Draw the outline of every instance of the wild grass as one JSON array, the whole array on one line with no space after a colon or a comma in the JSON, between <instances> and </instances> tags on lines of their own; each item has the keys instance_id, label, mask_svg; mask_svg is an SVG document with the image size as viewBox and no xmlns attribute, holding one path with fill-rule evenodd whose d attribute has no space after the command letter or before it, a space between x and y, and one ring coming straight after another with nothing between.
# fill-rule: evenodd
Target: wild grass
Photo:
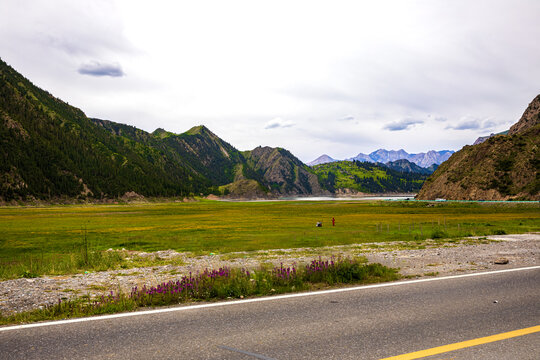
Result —
<instances>
[{"instance_id":1,"label":"wild grass","mask_svg":"<svg viewBox=\"0 0 540 360\"><path fill-rule=\"evenodd\" d=\"M304 266L282 266L269 269L261 268L257 271L249 271L244 269L218 268L184 276L175 281L142 288L134 287L129 294L111 291L108 295L95 299L85 296L72 300L62 301L42 309L5 316L0 315L0 325L18 323L79 317L135 310L139 308L169 305L197 301L210 301L222 299L261 296L307 290L333 285L374 283L400 279L397 270L378 264L366 264L362 258L357 260L334 258L324 260L319 258Z\"/></svg>"},{"instance_id":2,"label":"wild grass","mask_svg":"<svg viewBox=\"0 0 540 360\"><path fill-rule=\"evenodd\" d=\"M189 203L154 203L130 205L107 205L28 207L0 207L0 279L47 274L63 274L138 266L136 260L130 260L121 251L105 252L110 248L142 251L173 250L201 255L288 248L318 247L362 243L402 241L420 241L430 238L440 239L540 231L540 207L538 203L451 203L328 201L324 202L226 202L202 201ZM152 266L160 260L154 259L140 259L138 265ZM331 218L336 218L336 227L331 226ZM314 227L317 221L323 222L323 227Z\"/></svg>"}]
</instances>

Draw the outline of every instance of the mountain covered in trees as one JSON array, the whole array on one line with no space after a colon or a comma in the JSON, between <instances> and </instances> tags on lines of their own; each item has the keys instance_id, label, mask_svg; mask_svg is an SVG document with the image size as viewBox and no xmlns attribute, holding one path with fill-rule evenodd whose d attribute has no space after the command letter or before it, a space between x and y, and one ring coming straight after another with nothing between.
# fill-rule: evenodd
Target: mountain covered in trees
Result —
<instances>
[{"instance_id":1,"label":"mountain covered in trees","mask_svg":"<svg viewBox=\"0 0 540 360\"><path fill-rule=\"evenodd\" d=\"M240 183L253 183L260 194L268 196L318 193L322 191L315 174L305 165L288 151L278 148L260 148L244 152L239 151L203 126L197 126L182 134L176 134L160 129L149 133L131 126L100 119L90 119L80 110L66 103L34 85L0 59L0 155L2 159L0 166L0 200L5 201L16 199L51 199L66 198L95 199L118 198L128 193L154 197L168 197L231 193L239 195Z\"/></svg>"},{"instance_id":2,"label":"mountain covered in trees","mask_svg":"<svg viewBox=\"0 0 540 360\"><path fill-rule=\"evenodd\" d=\"M441 165L426 182L416 198L423 199L430 199L443 198L447 199L484 200L540 200L540 94L529 105L520 120L510 128L507 134L494 135L472 146L467 146L455 153L445 162Z\"/></svg>"},{"instance_id":3,"label":"mountain covered in trees","mask_svg":"<svg viewBox=\"0 0 540 360\"><path fill-rule=\"evenodd\" d=\"M390 192L399 193L410 193L417 192L429 175L424 172L415 172L404 170L398 170L383 164L366 162L353 160L354 161L341 161L317 165L312 168L318 176L322 186L327 190L331 192L344 193L353 193L357 192L366 193L386 193Z\"/></svg>"},{"instance_id":4,"label":"mountain covered in trees","mask_svg":"<svg viewBox=\"0 0 540 360\"><path fill-rule=\"evenodd\" d=\"M349 166L340 161L339 169L325 171L323 167L310 168L284 148L258 147L249 151L240 151L220 138L204 126L197 126L179 135L160 128L150 133L132 126L101 119L88 118L83 112L39 88L0 59L0 202L40 199L48 201L118 199L126 196L163 197L187 197L213 194L241 198L340 193L344 189L366 192L409 192L418 190L425 175L409 172L397 171L379 164L350 163L354 171L344 171Z\"/></svg>"}]
</instances>

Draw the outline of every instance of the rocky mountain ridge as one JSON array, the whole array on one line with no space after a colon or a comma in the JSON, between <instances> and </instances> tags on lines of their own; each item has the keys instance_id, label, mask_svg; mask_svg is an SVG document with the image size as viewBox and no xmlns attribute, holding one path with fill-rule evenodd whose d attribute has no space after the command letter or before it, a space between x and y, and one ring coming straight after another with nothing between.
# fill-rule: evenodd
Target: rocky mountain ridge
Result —
<instances>
[{"instance_id":1,"label":"rocky mountain ridge","mask_svg":"<svg viewBox=\"0 0 540 360\"><path fill-rule=\"evenodd\" d=\"M443 150L439 151L431 150L425 153L409 154L404 149L396 150L379 149L369 154L360 153L351 158L345 159L345 161L360 161L374 163L380 163L384 164L398 160L405 159L423 168L427 168L434 164L439 165L450 157L455 152L451 150ZM332 158L325 154L306 164L312 166L331 162L340 161Z\"/></svg>"},{"instance_id":2,"label":"rocky mountain ridge","mask_svg":"<svg viewBox=\"0 0 540 360\"><path fill-rule=\"evenodd\" d=\"M423 174L431 174L435 171L438 166L437 164L433 164L427 168L421 167L405 159L401 159L395 161L387 162L385 165L390 168L397 171L404 172Z\"/></svg>"},{"instance_id":3,"label":"rocky mountain ridge","mask_svg":"<svg viewBox=\"0 0 540 360\"><path fill-rule=\"evenodd\" d=\"M409 154L404 149L396 150L379 149L369 154L360 153L354 157L346 160L353 161L351 160L385 163L398 160L405 159L421 167L426 168L433 164L440 164L448 159L455 151L449 150L443 150L439 151L431 150L425 153Z\"/></svg>"}]
</instances>

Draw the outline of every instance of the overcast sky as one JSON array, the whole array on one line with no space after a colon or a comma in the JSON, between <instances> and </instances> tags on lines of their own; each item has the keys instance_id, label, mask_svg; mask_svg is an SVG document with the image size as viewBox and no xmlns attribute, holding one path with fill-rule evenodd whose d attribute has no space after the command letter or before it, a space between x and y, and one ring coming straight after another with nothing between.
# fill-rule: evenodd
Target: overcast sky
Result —
<instances>
[{"instance_id":1,"label":"overcast sky","mask_svg":"<svg viewBox=\"0 0 540 360\"><path fill-rule=\"evenodd\" d=\"M324 153L339 159L380 149L403 149L411 153L446 149L457 150L480 136L505 130L519 119L529 102L540 93L540 1L507 0L347 1L242 1L26 0L1 0L0 5L0 57L37 85L84 111L87 115L133 125L148 131L161 127L179 134L202 123L241 151L261 145L285 147L306 163Z\"/></svg>"}]
</instances>

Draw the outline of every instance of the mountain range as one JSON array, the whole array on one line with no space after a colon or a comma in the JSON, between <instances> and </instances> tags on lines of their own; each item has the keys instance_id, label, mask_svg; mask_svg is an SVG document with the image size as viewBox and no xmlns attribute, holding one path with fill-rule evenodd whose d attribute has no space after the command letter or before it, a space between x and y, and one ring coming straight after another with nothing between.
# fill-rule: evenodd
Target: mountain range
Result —
<instances>
[{"instance_id":1,"label":"mountain range","mask_svg":"<svg viewBox=\"0 0 540 360\"><path fill-rule=\"evenodd\" d=\"M381 163L385 164L393 161L405 159L423 168L427 168L434 164L439 165L450 157L455 152L451 150L445 150L439 151L431 150L425 153L411 154L402 149L398 150L393 150L379 149L369 154L360 153L354 157L346 159L346 161L359 161L375 163ZM306 164L312 166L335 161L339 161L325 154Z\"/></svg>"},{"instance_id":2,"label":"mountain range","mask_svg":"<svg viewBox=\"0 0 540 360\"><path fill-rule=\"evenodd\" d=\"M107 120L90 119L81 111L37 87L0 59L0 192L0 201L43 199L103 199L118 198L131 194L161 197L225 194L240 196L275 196L297 194L318 194L323 192L316 175L304 164L287 150L279 148L259 147L251 151L239 151L203 126L197 126L179 135L160 129L150 133L134 127Z\"/></svg>"},{"instance_id":3,"label":"mountain range","mask_svg":"<svg viewBox=\"0 0 540 360\"><path fill-rule=\"evenodd\" d=\"M478 145L465 147L447 160L428 178L436 166L424 169L428 163L435 164L451 154L448 150L408 155L404 150L392 151L381 149L368 155L361 154L350 161L334 161L310 167L304 164L286 149L263 146L241 152L201 124L179 134L160 129L150 133L134 127L108 120L89 118L81 111L39 88L0 59L0 204L39 199L50 201L96 200L105 201L130 197L189 197L213 194L238 198L274 197L296 195L340 194L355 192L414 192L422 187L418 198L432 199L438 197L464 199L539 199L540 97L534 99L519 122L512 127L507 135L496 135ZM396 159L405 156L410 159Z\"/></svg>"}]
</instances>

